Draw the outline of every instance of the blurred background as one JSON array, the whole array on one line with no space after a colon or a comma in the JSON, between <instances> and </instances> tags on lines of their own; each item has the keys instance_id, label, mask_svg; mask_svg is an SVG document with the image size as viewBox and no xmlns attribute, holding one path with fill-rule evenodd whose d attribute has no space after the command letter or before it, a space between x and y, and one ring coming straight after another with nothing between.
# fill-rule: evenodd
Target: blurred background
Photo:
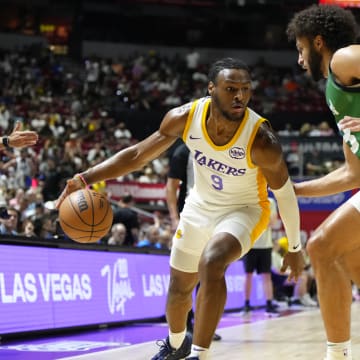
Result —
<instances>
[{"instance_id":1,"label":"blurred background","mask_svg":"<svg viewBox=\"0 0 360 360\"><path fill-rule=\"evenodd\" d=\"M300 0L92 0L10 0L0 0L0 136L11 132L16 121L21 121L24 129L36 130L41 138L35 147L20 150L0 149L0 206L12 216L0 219L1 244L30 243L53 247L80 247L64 235L58 223L54 202L68 178L109 157L119 150L140 141L157 129L164 114L171 108L206 95L208 65L218 58L229 56L242 58L251 68L254 93L250 106L269 120L279 136L292 179L296 181L325 174L341 165L343 161L342 142L332 116L325 103L323 82L315 83L308 79L297 64L297 53L293 44L288 43L285 33L286 25L295 12L318 1ZM94 189L106 193L114 206L114 225L120 224L96 244L81 246L101 251L117 248L117 251L138 251L137 244L146 239L156 245L141 249L142 253L170 250L172 235L166 202L165 187L171 157L179 141L170 150L138 171L123 177L93 185ZM331 211L348 199L351 194L344 193L318 200L302 199L300 203L303 241ZM347 7L359 19L360 1L322 1ZM285 234L280 223L273 233L274 240ZM12 262L9 266L8 275L16 268ZM17 260L18 249L12 253Z\"/></svg>"}]
</instances>

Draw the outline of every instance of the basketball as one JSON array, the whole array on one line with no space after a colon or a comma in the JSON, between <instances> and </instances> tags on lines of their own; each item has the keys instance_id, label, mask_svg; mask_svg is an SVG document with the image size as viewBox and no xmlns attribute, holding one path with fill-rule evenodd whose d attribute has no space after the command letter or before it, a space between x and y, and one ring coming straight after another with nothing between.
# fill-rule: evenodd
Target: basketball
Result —
<instances>
[{"instance_id":1,"label":"basketball","mask_svg":"<svg viewBox=\"0 0 360 360\"><path fill-rule=\"evenodd\" d=\"M62 202L59 209L59 222L62 229L67 236L75 242L84 243L92 243L96 242L108 233L111 227L113 220L113 211L110 203L104 194L88 189L81 189L69 194Z\"/></svg>"}]
</instances>

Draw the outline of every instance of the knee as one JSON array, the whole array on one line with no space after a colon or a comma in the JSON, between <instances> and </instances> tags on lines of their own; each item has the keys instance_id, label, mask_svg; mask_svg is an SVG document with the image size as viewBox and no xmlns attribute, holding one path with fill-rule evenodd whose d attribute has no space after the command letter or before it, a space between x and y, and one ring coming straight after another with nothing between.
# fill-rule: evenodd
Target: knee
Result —
<instances>
[{"instance_id":1,"label":"knee","mask_svg":"<svg viewBox=\"0 0 360 360\"><path fill-rule=\"evenodd\" d=\"M192 286L189 286L189 283L184 282L182 278L181 277L177 275L178 276L173 276L170 278L168 291L169 295L169 296L174 297L181 299L185 299L190 296L191 296L193 288Z\"/></svg>"},{"instance_id":2,"label":"knee","mask_svg":"<svg viewBox=\"0 0 360 360\"><path fill-rule=\"evenodd\" d=\"M307 242L306 246L306 250L312 262L312 263L327 262L332 259L333 261L332 248L329 243L329 236L326 236L325 232L324 230L318 231L311 236Z\"/></svg>"},{"instance_id":3,"label":"knee","mask_svg":"<svg viewBox=\"0 0 360 360\"><path fill-rule=\"evenodd\" d=\"M226 264L225 263L224 258L219 252L213 251L206 251L202 256L199 265L199 273L202 278L210 279L215 280L223 277L225 273Z\"/></svg>"}]
</instances>

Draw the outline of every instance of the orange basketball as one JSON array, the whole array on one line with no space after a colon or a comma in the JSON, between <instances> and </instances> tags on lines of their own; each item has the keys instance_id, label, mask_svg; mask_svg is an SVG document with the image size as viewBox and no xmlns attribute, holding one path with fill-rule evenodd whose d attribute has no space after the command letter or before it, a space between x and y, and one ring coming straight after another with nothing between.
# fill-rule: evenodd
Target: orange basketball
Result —
<instances>
[{"instance_id":1,"label":"orange basketball","mask_svg":"<svg viewBox=\"0 0 360 360\"><path fill-rule=\"evenodd\" d=\"M67 236L73 240L80 243L92 243L96 242L108 233L111 227L113 219L113 214L111 205L106 196L101 193L88 189L82 189L72 193L65 198L61 204L59 210L59 221L62 229Z\"/></svg>"}]
</instances>

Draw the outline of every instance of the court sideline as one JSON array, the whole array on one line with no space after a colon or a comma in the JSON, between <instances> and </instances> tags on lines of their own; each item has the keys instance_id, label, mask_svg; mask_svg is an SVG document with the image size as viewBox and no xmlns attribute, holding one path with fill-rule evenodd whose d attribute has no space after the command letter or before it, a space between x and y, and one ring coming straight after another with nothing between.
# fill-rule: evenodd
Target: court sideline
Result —
<instances>
[{"instance_id":1,"label":"court sideline","mask_svg":"<svg viewBox=\"0 0 360 360\"><path fill-rule=\"evenodd\" d=\"M284 307L281 312L282 316L275 318L267 318L263 310L254 311L250 316L245 317L238 312L224 314L217 331L223 337L221 342L213 342L209 359L226 360L244 359L249 360L323 360L325 345L325 336L319 309L291 309ZM150 360L157 350L156 340L165 337L167 333L166 323L146 323L126 326L52 337L10 342L0 345L0 359L31 360L129 360ZM353 351L354 359L360 359L360 302L353 302Z\"/></svg>"},{"instance_id":2,"label":"court sideline","mask_svg":"<svg viewBox=\"0 0 360 360\"><path fill-rule=\"evenodd\" d=\"M237 326L221 328L217 332L223 336L223 340L219 342L213 342L210 359L225 360L245 359L250 360L289 360L293 359L312 360L322 360L324 356L325 338L319 308L314 310L302 311L293 315L254 322L246 323ZM153 341L94 354L63 358L67 360L105 360L126 359L141 360L150 359L156 350L156 346ZM354 358L360 358L360 303L353 303L353 350Z\"/></svg>"}]
</instances>

